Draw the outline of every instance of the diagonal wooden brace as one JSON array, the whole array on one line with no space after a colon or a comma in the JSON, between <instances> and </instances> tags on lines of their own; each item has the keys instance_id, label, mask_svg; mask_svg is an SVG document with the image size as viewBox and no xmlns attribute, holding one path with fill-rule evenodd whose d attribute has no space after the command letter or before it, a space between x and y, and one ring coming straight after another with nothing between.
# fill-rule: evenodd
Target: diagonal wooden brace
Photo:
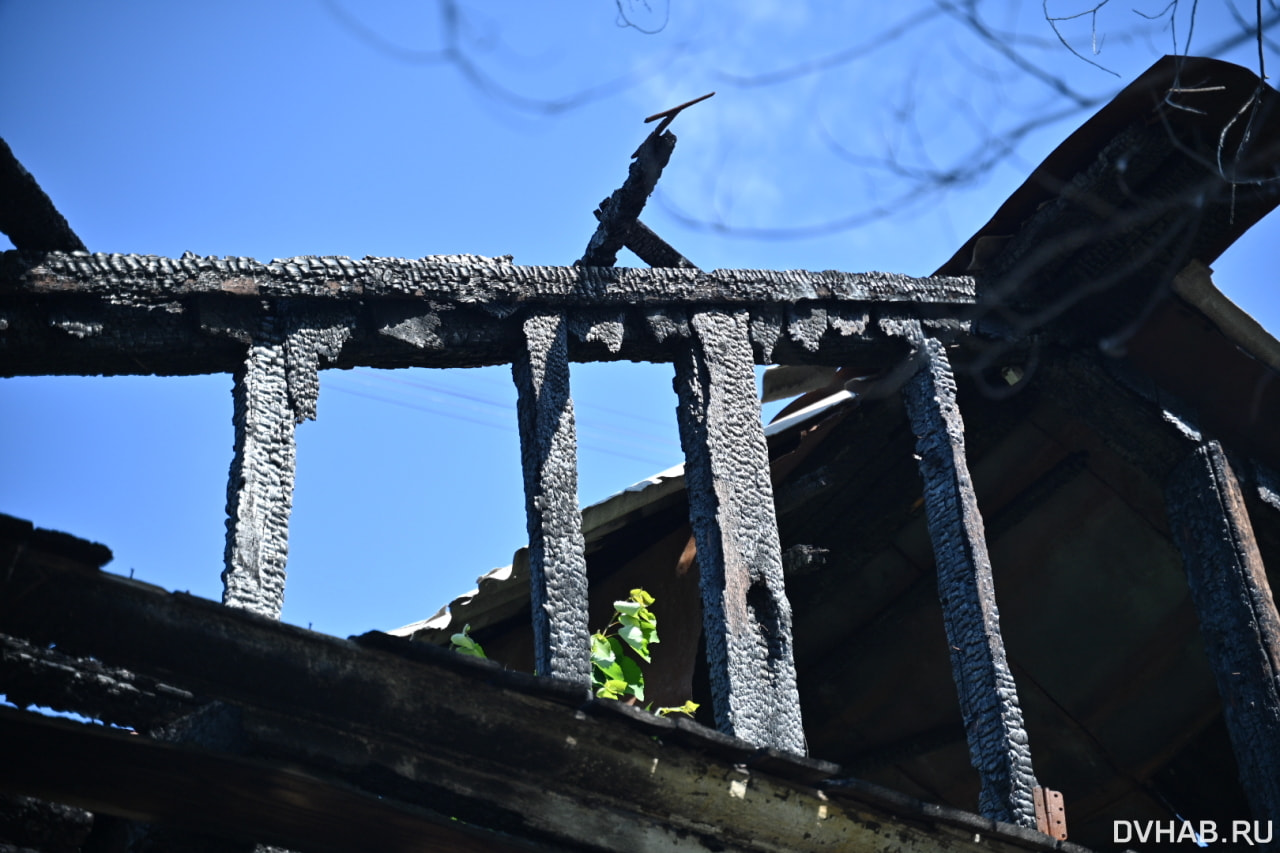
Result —
<instances>
[{"instance_id":1,"label":"diagonal wooden brace","mask_svg":"<svg viewBox=\"0 0 1280 853\"><path fill-rule=\"evenodd\" d=\"M937 564L939 590L951 660L972 761L980 776L979 811L986 817L1031 828L1037 826L1033 790L1036 786L1029 745L1012 673L1006 659L983 525L966 460L962 421L957 403L955 381L942 343L921 333L916 322L910 336L919 349L920 367L902 391L916 440L928 525Z\"/></svg>"},{"instance_id":2,"label":"diagonal wooden brace","mask_svg":"<svg viewBox=\"0 0 1280 853\"><path fill-rule=\"evenodd\" d=\"M579 267L612 267L617 259L617 252L622 248L670 158L676 143L676 137L668 131L659 135L656 131L648 136L634 154L634 160L629 167L628 176L621 187L601 203L597 215L599 225L589 242L585 255L574 264Z\"/></svg>"},{"instance_id":3,"label":"diagonal wooden brace","mask_svg":"<svg viewBox=\"0 0 1280 853\"><path fill-rule=\"evenodd\" d=\"M1255 818L1280 823L1280 619L1237 479L1219 442L1211 441L1202 444L1174 470L1165 494L1169 518L1187 573L1192 601L1198 613L1207 654L1222 700L1224 717L1236 757L1242 784Z\"/></svg>"},{"instance_id":4,"label":"diagonal wooden brace","mask_svg":"<svg viewBox=\"0 0 1280 853\"><path fill-rule=\"evenodd\" d=\"M709 668L716 723L719 730L753 743L804 754L805 747L794 664L790 606L784 591L781 555L767 450L756 392L747 312L704 311L692 315L689 347L675 361L675 384L692 524L697 548Z\"/></svg>"},{"instance_id":5,"label":"diagonal wooden brace","mask_svg":"<svg viewBox=\"0 0 1280 853\"><path fill-rule=\"evenodd\" d=\"M526 501L536 671L540 674L591 684L588 617L588 589L581 516L578 502L576 433L573 404L570 396L566 317L559 313L536 313L524 319L524 344L512 368L518 395L517 406Z\"/></svg>"}]
</instances>

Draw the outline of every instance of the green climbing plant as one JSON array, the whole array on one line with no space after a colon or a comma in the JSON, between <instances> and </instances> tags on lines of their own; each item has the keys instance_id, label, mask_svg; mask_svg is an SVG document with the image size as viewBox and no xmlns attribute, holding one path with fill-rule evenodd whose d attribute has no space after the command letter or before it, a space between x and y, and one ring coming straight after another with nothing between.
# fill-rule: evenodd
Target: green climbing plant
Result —
<instances>
[{"instance_id":1,"label":"green climbing plant","mask_svg":"<svg viewBox=\"0 0 1280 853\"><path fill-rule=\"evenodd\" d=\"M451 635L450 644L455 651L461 654L488 659L481 645L470 636L470 627L469 623L463 626L462 631Z\"/></svg>"},{"instance_id":2,"label":"green climbing plant","mask_svg":"<svg viewBox=\"0 0 1280 853\"><path fill-rule=\"evenodd\" d=\"M656 614L650 609L656 600L642 588L632 589L628 599L614 602L614 612L609 625L591 635L590 648L593 690L598 697L634 703L644 702L644 675L636 656L647 663L651 662L650 647L659 642ZM483 648L471 637L469 624L450 638L451 647L459 653L482 658L486 657ZM693 716L700 704L690 700L679 706L648 708L661 716L678 713Z\"/></svg>"}]
</instances>

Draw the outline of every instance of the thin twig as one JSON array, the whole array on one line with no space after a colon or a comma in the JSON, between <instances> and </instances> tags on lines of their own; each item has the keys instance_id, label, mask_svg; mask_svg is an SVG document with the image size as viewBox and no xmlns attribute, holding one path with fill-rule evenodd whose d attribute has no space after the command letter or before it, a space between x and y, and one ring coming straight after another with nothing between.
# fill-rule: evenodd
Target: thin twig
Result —
<instances>
[{"instance_id":1,"label":"thin twig","mask_svg":"<svg viewBox=\"0 0 1280 853\"><path fill-rule=\"evenodd\" d=\"M1097 31L1097 18L1099 11L1111 0L1103 0L1090 9L1073 15L1059 16L1050 16L1048 6L1050 0L1043 0L1042 7L1045 19L1050 25L1060 42L1076 57L1118 78L1120 74L1083 55L1072 46L1058 28L1057 22L1077 19L1088 15L1091 19L1091 39L1092 51L1096 57L1100 52Z\"/></svg>"}]
</instances>

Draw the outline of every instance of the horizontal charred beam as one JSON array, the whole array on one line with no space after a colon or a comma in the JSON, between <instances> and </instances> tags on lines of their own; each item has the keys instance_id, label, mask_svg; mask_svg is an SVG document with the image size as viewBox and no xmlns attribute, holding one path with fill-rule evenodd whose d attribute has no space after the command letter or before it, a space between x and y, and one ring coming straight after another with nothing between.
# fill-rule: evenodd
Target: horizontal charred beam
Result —
<instances>
[{"instance_id":1,"label":"horizontal charred beam","mask_svg":"<svg viewBox=\"0 0 1280 853\"><path fill-rule=\"evenodd\" d=\"M334 853L358 849L405 851L443 848L474 853L495 853L539 848L469 829L446 815L433 815L284 765L162 743L151 739L98 727L60 721L0 708L0 746L7 756L0 774L0 789L16 789L103 813L253 842L269 842Z\"/></svg>"},{"instance_id":2,"label":"horizontal charred beam","mask_svg":"<svg viewBox=\"0 0 1280 853\"><path fill-rule=\"evenodd\" d=\"M513 265L510 256L493 258L471 255L431 256L420 259L321 257L300 257L263 263L250 258L184 255L180 258L116 254L6 252L0 255L0 294L74 293L104 296L121 303L137 300L154 303L197 293L227 293L258 298L304 296L325 299L425 298L465 304L508 306L533 303L542 306L596 307L686 304L792 303L807 300L870 302L973 304L974 280L964 276L920 278L888 273L852 273L832 271L717 270L531 266Z\"/></svg>"},{"instance_id":3,"label":"horizontal charred beam","mask_svg":"<svg viewBox=\"0 0 1280 853\"><path fill-rule=\"evenodd\" d=\"M515 673L440 649L376 634L345 642L182 594L172 594L100 572L57 568L19 556L0 578L0 630L154 678L238 706L249 755L161 743L146 738L0 709L0 789L121 815L195 825L204 819L247 830L253 838L312 849L400 849L413 830L462 850L470 839L495 845L514 837L563 849L616 850L643 838L649 847L676 850L878 849L933 850L942 840L951 850L1049 850L1043 836L862 785L814 790L840 770L833 765L759 748L688 722L662 718L613 702L592 699L582 686ZM465 826L489 830L492 834L472 836Z\"/></svg>"},{"instance_id":4,"label":"horizontal charred beam","mask_svg":"<svg viewBox=\"0 0 1280 853\"><path fill-rule=\"evenodd\" d=\"M263 323L277 316L301 318L344 338L340 354L325 363L333 367L455 367L510 363L518 357L524 319L531 313L564 311L568 317L568 357L575 361L635 360L672 361L689 332L688 311L703 308L747 310L753 357L757 363L852 364L876 372L902 359L905 345L880 331L880 315L907 313L938 326L937 334L961 332L969 326L948 318L974 302L970 278L916 279L893 275L732 270L709 273L682 269L630 270L515 266L505 261L471 257L409 261L390 259L303 258L264 264L245 259L48 254L39 257L9 251L0 258L0 375L99 374L180 375L237 371Z\"/></svg>"},{"instance_id":5,"label":"horizontal charred beam","mask_svg":"<svg viewBox=\"0 0 1280 853\"><path fill-rule=\"evenodd\" d=\"M116 725L145 729L165 724L199 707L199 700L189 692L118 667L109 667L91 658L73 656L0 633L0 688L9 703L22 707L34 705L73 712Z\"/></svg>"}]
</instances>

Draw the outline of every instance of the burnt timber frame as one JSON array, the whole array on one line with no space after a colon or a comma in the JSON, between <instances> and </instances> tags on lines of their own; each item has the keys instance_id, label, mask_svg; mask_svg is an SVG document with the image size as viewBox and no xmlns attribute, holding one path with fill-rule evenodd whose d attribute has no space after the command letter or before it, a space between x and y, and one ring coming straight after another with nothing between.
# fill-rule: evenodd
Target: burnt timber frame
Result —
<instances>
[{"instance_id":1,"label":"burnt timber frame","mask_svg":"<svg viewBox=\"0 0 1280 853\"><path fill-rule=\"evenodd\" d=\"M966 278L913 279L901 275L579 267L519 267L504 259L455 256L419 260L302 258L263 264L249 260L10 252L0 259L0 308L7 321L0 375L31 373L194 373L228 371L236 376L237 444L230 487L225 601L275 619L279 616L293 467L293 425L315 413L319 366L463 366L510 362L518 383L531 539L550 544L545 571L532 572L535 599L548 620L541 658L550 673L582 682L590 677L576 649L586 647L585 612L558 605L581 597L585 578L572 566L582 553L568 380L568 360L693 360L690 370L712 377L711 389L683 399L701 409L691 423L704 422L682 442L716 462L701 505L715 509L722 545L703 544L704 562L717 550L743 573L716 633L740 637L743 657L716 713L721 727L763 745L803 752L790 653L789 609L781 588L781 563L767 470L738 472L745 479L729 493L719 492L738 464L730 438L750 424L762 439L751 362L861 363L877 369L896 364L910 349L902 339L879 329L878 316L914 311L926 327L944 336L963 332L968 324L950 318L975 302L973 281ZM765 506L770 510L763 540L753 531ZM735 619L745 611L755 613L750 631ZM769 664L762 671L752 664L758 651Z\"/></svg>"},{"instance_id":2,"label":"burnt timber frame","mask_svg":"<svg viewBox=\"0 0 1280 853\"><path fill-rule=\"evenodd\" d=\"M790 604L785 594L781 552L768 452L755 386L749 312L708 309L689 313L685 341L674 357L678 425L685 457L691 525L697 549L706 651L715 718L718 730L754 743L763 743L799 754L806 752L794 658ZM696 101L674 108L637 149L624 184L595 211L600 224L579 264L615 263L617 249L624 244L653 267L696 268L637 219L672 153L677 138L665 130L677 113Z\"/></svg>"},{"instance_id":3,"label":"burnt timber frame","mask_svg":"<svg viewBox=\"0 0 1280 853\"><path fill-rule=\"evenodd\" d=\"M1191 593L1223 705L1223 712L1239 766L1242 784L1256 817L1273 821L1280 820L1280 621L1237 478L1222 446L1216 441L1204 441L1174 471L1165 494L1171 525L1183 557Z\"/></svg>"},{"instance_id":4,"label":"burnt timber frame","mask_svg":"<svg viewBox=\"0 0 1280 853\"><path fill-rule=\"evenodd\" d=\"M813 288L813 298L791 292L779 299L771 294L738 292L727 300L700 301L702 294L660 294L655 303L605 282L591 281L590 263L574 268L574 278L556 272L532 276L535 291L540 283L553 282L530 300L525 280L505 292L507 267L519 270L504 260L463 257L424 259L424 262L380 261L353 262L346 259L293 259L274 263L285 274L285 287L260 289L256 262L185 257L180 262L126 256L93 256L107 267L105 286L71 283L65 300L43 289L52 279L45 279L33 287L29 272L50 260L53 264L65 263L57 254L5 257L0 263L0 297L15 296L13 304L3 303L6 355L39 352L40 372L80 372L64 364L47 370L71 349L70 362L88 353L107 357L92 372L210 372L210 362L231 361L237 365L237 401L250 413L263 406L276 406L276 420L237 417L237 458L249 461L233 469L229 508L237 505L242 493L248 513L232 512L228 537L228 602L266 613L279 610L272 582L282 581L289 504L277 496L266 505L253 501L252 487L269 492L287 491L292 469L292 426L282 414L290 414L294 423L314 415L316 373L322 360L342 367L344 357L385 359L382 364L396 364L411 349L422 364L451 364L460 351L465 364L510 362L520 384L520 361L547 357L548 372L525 383L536 416L527 416L528 405L519 418L536 432L553 422L552 443L572 451L572 409L567 392L567 360L642 357L681 363L682 354L697 338L699 317L732 315L739 322L728 341L734 348L727 374L740 374L739 362L784 360L794 364L876 364L879 369L901 362L903 348L887 356L883 338L901 337L894 332L880 333L906 319L928 330L899 341L920 352L924 340L925 365L904 391L919 438L926 489L947 493L932 500L925 496L939 564L940 590L948 608L948 587L943 579L945 528L959 524L961 549L970 552L952 561L961 573L976 578L980 611L985 602L992 606L960 630L969 632L968 646L983 649L979 669L985 670L982 701L996 696L1006 702L994 724L973 713L962 675L962 659L975 660L959 649L953 658L975 764L983 775L984 810L1006 808L1019 796L1021 782L1034 783L1024 741L1019 743L1016 692L1011 707L1001 693L1001 645L990 586L984 587L981 524L970 489L966 490L958 411L949 420L946 381L949 369L942 346L932 336L964 335L970 332L962 302L930 302L884 291L850 311L842 298L827 306L832 294L822 283ZM634 243L641 257L688 270L691 265L642 226L626 208L602 204L600 236L609 242ZM469 270L455 273L456 298L440 293L434 270L404 266L425 263L426 267L472 267L500 268L481 272L478 291ZM373 262L390 267L390 276L380 269L366 291L364 283L348 288L355 264ZM1197 510L1206 523L1222 523L1238 532L1248 527L1228 511ZM535 600L563 583L553 572L534 572ZM143 277L166 278L157 295L153 280L134 292L117 285L143 269ZM547 375L562 373L564 391L538 399ZM531 318L553 317L554 332L548 339L532 333ZM543 631L545 647L576 641L558 639L554 630ZM233 594L233 579L248 578L248 595ZM774 726L762 743L786 747ZM530 534L555 525L530 517ZM712 444L713 429L694 443L697 450ZM1010 262L1004 260L987 275L1009 274ZM1013 803L1014 820L1026 821L1022 802ZM195 341L203 345L177 356L181 345ZM726 274L691 272L703 282ZM384 350L379 335L404 345ZM1186 497L1169 499L1171 516ZM157 358L162 368L139 362L140 357ZM141 371L112 359L138 360ZM750 682L740 690L758 690L767 682ZM1033 228L1018 239L1036 244ZM20 245L24 250L74 247ZM513 338L511 326L522 324L524 334ZM845 285L843 274L820 274ZM734 732L733 712L722 726ZM255 468L252 462L267 457L266 468ZM196 334L190 334L192 316L198 316ZM692 470L697 453L686 448ZM86 254L75 255L74 263L85 264ZM539 504L531 489L529 507ZM1007 790L1007 796L991 796L989 792ZM175 369L182 356L191 361ZM572 555L572 542L562 550Z\"/></svg>"},{"instance_id":5,"label":"burnt timber frame","mask_svg":"<svg viewBox=\"0 0 1280 853\"><path fill-rule=\"evenodd\" d=\"M0 790L32 794L121 817L164 822L252 842L268 841L309 850L420 850L428 840L461 851L649 849L751 851L858 849L914 851L1081 851L1028 829L921 802L841 775L838 766L725 736L688 720L658 717L611 700L593 699L579 684L504 670L496 664L374 632L346 641L94 569L100 557L74 555L66 536L51 548L46 531L14 530L12 519L0 519L11 570L0 576L0 635L23 635L42 648L55 643L63 655L102 655L128 668L137 683L154 688L191 708L217 695L230 707L218 720L225 746L163 743L142 735L0 708ZM73 664L63 659L45 671L35 664L20 700L47 702ZM103 721L143 727L137 702L99 707Z\"/></svg>"},{"instance_id":6,"label":"burnt timber frame","mask_svg":"<svg viewBox=\"0 0 1280 853\"><path fill-rule=\"evenodd\" d=\"M919 469L924 485L924 504L937 567L939 591L950 655L972 762L981 779L979 810L985 815L1026 826L1036 826L1035 781L1028 738L1013 676L1006 658L984 528L965 454L964 429L956 399L956 384L945 349L938 339L924 336L917 323L909 323L906 331L917 347L919 369L901 391L917 442Z\"/></svg>"}]
</instances>

